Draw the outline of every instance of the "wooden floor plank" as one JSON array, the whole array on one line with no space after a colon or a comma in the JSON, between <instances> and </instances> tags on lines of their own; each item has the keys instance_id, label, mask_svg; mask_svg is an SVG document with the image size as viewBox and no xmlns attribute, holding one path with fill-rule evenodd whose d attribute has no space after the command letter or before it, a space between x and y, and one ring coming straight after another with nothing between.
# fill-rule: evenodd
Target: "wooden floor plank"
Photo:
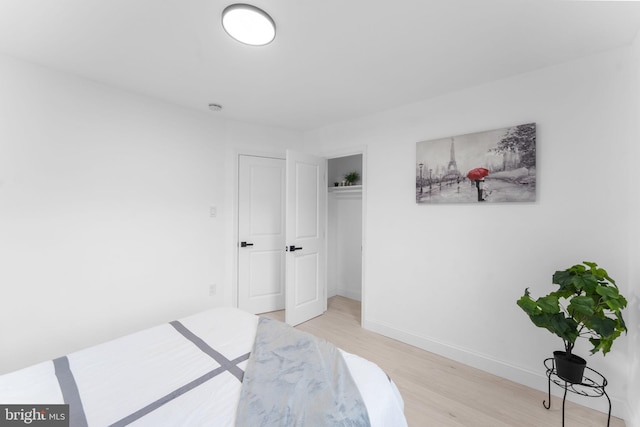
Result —
<instances>
[{"instance_id":1,"label":"wooden floor plank","mask_svg":"<svg viewBox=\"0 0 640 427\"><path fill-rule=\"evenodd\" d=\"M296 327L301 330L311 333L332 343L346 351L368 359L379 365L395 382L405 401L405 414L410 427L432 426L445 427L536 427L561 426L561 399L552 396L552 408L546 411L541 402L547 398L546 393L507 380L361 328L360 323L361 311L360 302L339 296L329 298L328 312ZM606 414L567 401L565 427L606 427ZM284 321L284 310L265 314L269 317ZM612 417L610 427L625 427L624 420Z\"/></svg>"}]
</instances>

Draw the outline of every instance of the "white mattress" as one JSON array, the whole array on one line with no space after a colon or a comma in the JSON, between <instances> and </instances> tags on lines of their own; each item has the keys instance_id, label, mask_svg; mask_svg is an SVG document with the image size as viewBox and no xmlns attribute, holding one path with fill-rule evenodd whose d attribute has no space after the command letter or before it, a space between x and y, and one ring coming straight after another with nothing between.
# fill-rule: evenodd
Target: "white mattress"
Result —
<instances>
[{"instance_id":1,"label":"white mattress","mask_svg":"<svg viewBox=\"0 0 640 427\"><path fill-rule=\"evenodd\" d=\"M0 404L70 404L72 426L179 426L234 426L242 375L254 342L258 317L232 308L217 308L139 332L56 359L0 376ZM403 401L396 387L376 365L355 355L343 352L344 358L366 405L372 427L403 427L407 425L403 413Z\"/></svg>"}]
</instances>

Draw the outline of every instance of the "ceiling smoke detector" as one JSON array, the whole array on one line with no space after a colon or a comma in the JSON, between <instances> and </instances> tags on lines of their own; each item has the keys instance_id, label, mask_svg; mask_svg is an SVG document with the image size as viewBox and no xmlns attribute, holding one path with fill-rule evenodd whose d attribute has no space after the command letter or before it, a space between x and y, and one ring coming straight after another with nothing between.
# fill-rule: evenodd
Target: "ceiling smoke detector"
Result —
<instances>
[{"instance_id":1,"label":"ceiling smoke detector","mask_svg":"<svg viewBox=\"0 0 640 427\"><path fill-rule=\"evenodd\" d=\"M234 4L225 8L222 14L222 24L225 31L234 39L242 43L254 46L262 46L268 44L274 40L276 32L275 23L271 17L263 10L248 4Z\"/></svg>"},{"instance_id":2,"label":"ceiling smoke detector","mask_svg":"<svg viewBox=\"0 0 640 427\"><path fill-rule=\"evenodd\" d=\"M223 107L219 104L212 103L208 105L209 109L213 111L221 111Z\"/></svg>"}]
</instances>

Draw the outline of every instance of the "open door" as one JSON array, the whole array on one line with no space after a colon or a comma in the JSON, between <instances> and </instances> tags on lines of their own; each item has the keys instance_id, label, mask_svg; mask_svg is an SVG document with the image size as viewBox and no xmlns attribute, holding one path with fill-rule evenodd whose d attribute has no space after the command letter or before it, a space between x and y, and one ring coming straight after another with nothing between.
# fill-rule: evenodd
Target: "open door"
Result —
<instances>
[{"instance_id":1,"label":"open door","mask_svg":"<svg viewBox=\"0 0 640 427\"><path fill-rule=\"evenodd\" d=\"M286 266L285 321L291 325L296 325L322 314L326 309L327 304L326 293L326 265L325 224L327 192L326 175L326 160L306 154L287 150L286 163L286 214L285 239L286 243L285 262Z\"/></svg>"}]
</instances>

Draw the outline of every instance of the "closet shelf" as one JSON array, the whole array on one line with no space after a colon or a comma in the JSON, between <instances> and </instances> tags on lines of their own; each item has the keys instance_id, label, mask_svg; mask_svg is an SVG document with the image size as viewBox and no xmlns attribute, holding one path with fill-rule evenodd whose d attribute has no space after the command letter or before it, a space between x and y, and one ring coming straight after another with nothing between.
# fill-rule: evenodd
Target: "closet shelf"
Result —
<instances>
[{"instance_id":1,"label":"closet shelf","mask_svg":"<svg viewBox=\"0 0 640 427\"><path fill-rule=\"evenodd\" d=\"M340 186L328 187L328 191L330 192L337 193L361 193L362 191L362 185L353 185L351 186Z\"/></svg>"}]
</instances>

